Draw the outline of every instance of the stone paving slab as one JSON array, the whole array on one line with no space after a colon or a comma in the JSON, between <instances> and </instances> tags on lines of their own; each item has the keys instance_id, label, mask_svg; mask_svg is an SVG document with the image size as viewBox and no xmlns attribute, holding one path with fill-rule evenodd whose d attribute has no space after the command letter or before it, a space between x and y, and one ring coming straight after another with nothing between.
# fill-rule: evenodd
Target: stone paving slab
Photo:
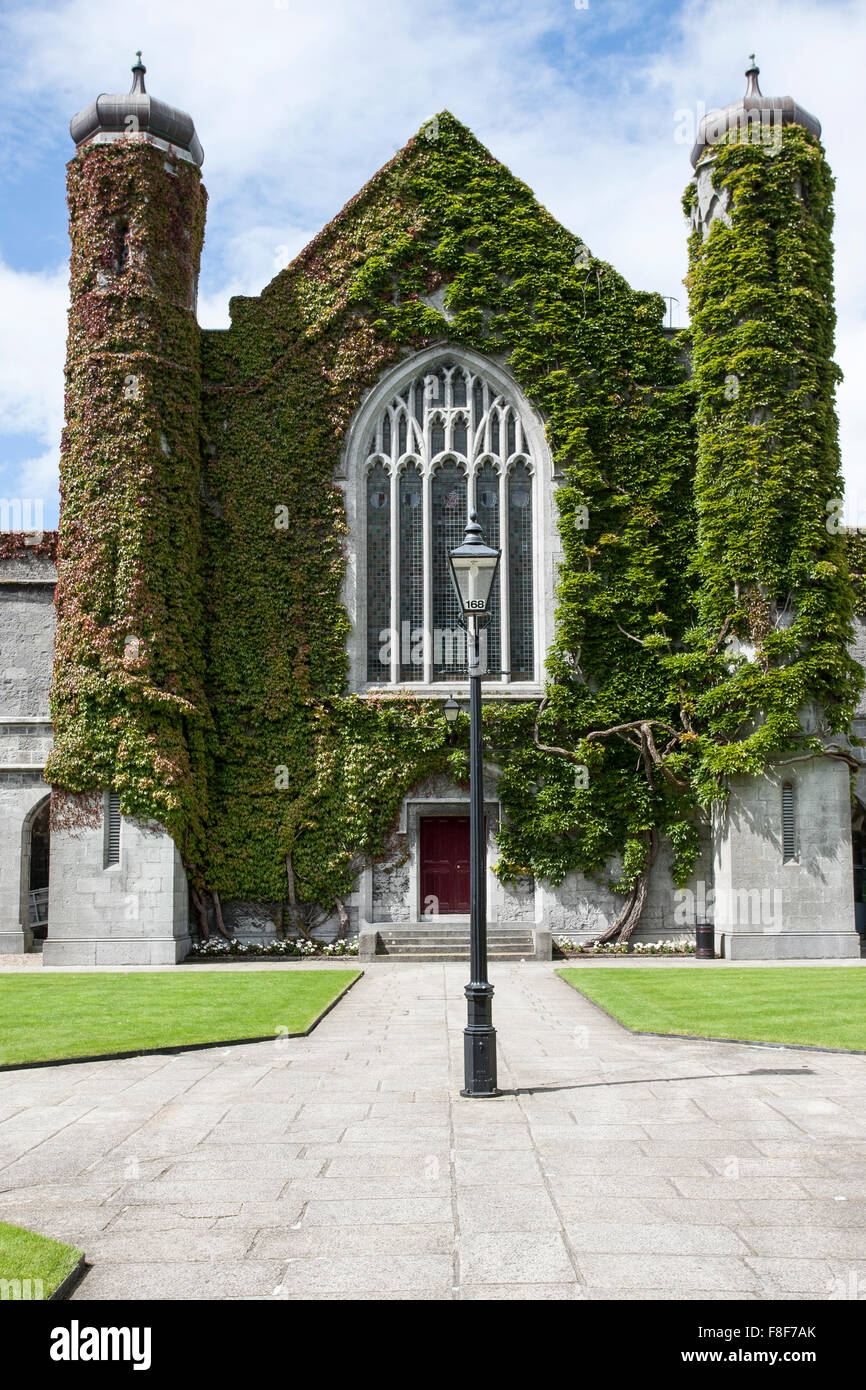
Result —
<instances>
[{"instance_id":1,"label":"stone paving slab","mask_svg":"<svg viewBox=\"0 0 866 1390\"><path fill-rule=\"evenodd\" d=\"M464 965L385 963L372 968L309 1038L4 1074L0 1080L0 1217L84 1246L92 1266L73 1299L368 1300L831 1299L866 1286L866 1057L631 1035L558 980L548 963L492 965L502 1097L485 1102L461 1099Z\"/></svg>"}]
</instances>

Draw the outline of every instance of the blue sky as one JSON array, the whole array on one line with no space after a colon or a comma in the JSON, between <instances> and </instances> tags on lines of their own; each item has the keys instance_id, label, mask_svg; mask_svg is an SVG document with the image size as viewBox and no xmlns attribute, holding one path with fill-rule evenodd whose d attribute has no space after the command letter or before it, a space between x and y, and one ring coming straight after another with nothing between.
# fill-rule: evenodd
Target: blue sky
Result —
<instances>
[{"instance_id":1,"label":"blue sky","mask_svg":"<svg viewBox=\"0 0 866 1390\"><path fill-rule=\"evenodd\" d=\"M866 36L866 6L835 0L726 0L723 4L646 0L478 0L468 5L445 0L245 0L150 0L147 6L118 5L115 0L20 4L0 3L0 497L44 498L45 525L57 522L56 478L62 408L67 266L65 164L72 152L68 119L102 91L127 91L135 49L143 49L149 91L193 113L205 151L204 176L210 200L198 311L203 326L224 327L231 293L256 293L432 113L447 107L537 192L542 203L637 286L677 297L684 322L686 233L679 200L691 172L682 127L698 114L742 95L747 54L757 52L764 94L790 94L822 120L828 156L837 178L838 359L847 377L838 399L851 519L866 526L866 262L861 249L866 210L858 114Z\"/></svg>"}]
</instances>

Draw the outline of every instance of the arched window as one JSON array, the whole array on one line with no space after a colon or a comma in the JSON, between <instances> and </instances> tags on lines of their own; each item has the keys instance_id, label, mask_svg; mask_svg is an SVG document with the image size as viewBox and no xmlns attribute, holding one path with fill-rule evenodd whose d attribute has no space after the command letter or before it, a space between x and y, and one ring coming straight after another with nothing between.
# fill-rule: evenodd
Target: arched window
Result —
<instances>
[{"instance_id":1,"label":"arched window","mask_svg":"<svg viewBox=\"0 0 866 1390\"><path fill-rule=\"evenodd\" d=\"M367 475L367 511L368 525L367 570L368 640L367 662L371 680L388 680L390 671L388 655L377 635L380 630L388 627L390 620L390 481L382 462L376 462Z\"/></svg>"},{"instance_id":2,"label":"arched window","mask_svg":"<svg viewBox=\"0 0 866 1390\"><path fill-rule=\"evenodd\" d=\"M790 782L785 782L782 787L782 838L783 862L793 861L796 857L796 837L794 785Z\"/></svg>"},{"instance_id":3,"label":"arched window","mask_svg":"<svg viewBox=\"0 0 866 1390\"><path fill-rule=\"evenodd\" d=\"M366 624L364 681L371 684L452 682L466 678L466 646L448 570L448 553L461 543L469 511L475 510L488 543L502 548L502 561L491 603L492 618L486 633L487 679L528 682L539 679L536 654L536 461L532 455L526 426L515 397L484 372L448 356L406 380L366 418L360 444L363 485L357 499L364 498L365 593L358 609Z\"/></svg>"}]
</instances>

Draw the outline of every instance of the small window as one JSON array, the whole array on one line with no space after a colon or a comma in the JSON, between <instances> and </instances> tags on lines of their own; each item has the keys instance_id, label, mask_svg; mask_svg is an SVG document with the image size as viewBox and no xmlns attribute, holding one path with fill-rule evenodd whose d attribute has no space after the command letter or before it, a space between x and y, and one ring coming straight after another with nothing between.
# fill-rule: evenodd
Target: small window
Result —
<instances>
[{"instance_id":1,"label":"small window","mask_svg":"<svg viewBox=\"0 0 866 1390\"><path fill-rule=\"evenodd\" d=\"M105 848L105 867L120 864L120 840L121 818L118 793L110 791L107 798Z\"/></svg>"},{"instance_id":2,"label":"small window","mask_svg":"<svg viewBox=\"0 0 866 1390\"><path fill-rule=\"evenodd\" d=\"M120 220L116 225L115 234L114 267L117 274L124 275L129 265L129 230L127 221Z\"/></svg>"},{"instance_id":3,"label":"small window","mask_svg":"<svg viewBox=\"0 0 866 1390\"><path fill-rule=\"evenodd\" d=\"M794 785L787 781L782 788L782 834L783 862L793 861L796 857Z\"/></svg>"}]
</instances>

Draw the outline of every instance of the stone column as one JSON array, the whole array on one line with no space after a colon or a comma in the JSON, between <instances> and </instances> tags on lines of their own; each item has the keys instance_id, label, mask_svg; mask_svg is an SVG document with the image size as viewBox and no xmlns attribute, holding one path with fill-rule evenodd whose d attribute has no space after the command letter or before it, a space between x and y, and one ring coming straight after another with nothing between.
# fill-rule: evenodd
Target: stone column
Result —
<instances>
[{"instance_id":1,"label":"stone column","mask_svg":"<svg viewBox=\"0 0 866 1390\"><path fill-rule=\"evenodd\" d=\"M774 766L762 778L732 778L727 803L717 812L715 830L715 939L717 952L728 959L790 959L859 957L860 949L854 921L849 775L845 763L818 756L807 760ZM794 803L794 855L786 858L782 834L782 787L785 782L792 783Z\"/></svg>"}]
</instances>

